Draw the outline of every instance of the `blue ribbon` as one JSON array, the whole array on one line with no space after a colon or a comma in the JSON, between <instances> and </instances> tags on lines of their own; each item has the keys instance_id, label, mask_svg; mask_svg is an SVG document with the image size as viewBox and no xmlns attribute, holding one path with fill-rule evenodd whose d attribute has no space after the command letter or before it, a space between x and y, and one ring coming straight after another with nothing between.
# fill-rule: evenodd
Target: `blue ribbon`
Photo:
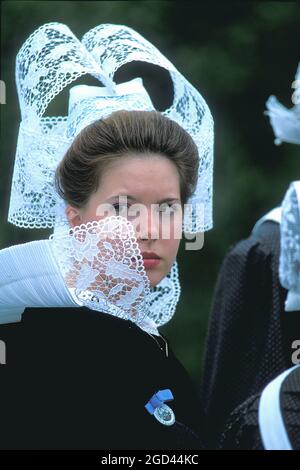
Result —
<instances>
[{"instance_id":1,"label":"blue ribbon","mask_svg":"<svg viewBox=\"0 0 300 470\"><path fill-rule=\"evenodd\" d=\"M162 406L164 402L173 400L174 398L172 393L170 389L166 389L164 390L160 390L152 396L152 397L149 401L145 406L145 407L150 414L153 415L156 408Z\"/></svg>"}]
</instances>

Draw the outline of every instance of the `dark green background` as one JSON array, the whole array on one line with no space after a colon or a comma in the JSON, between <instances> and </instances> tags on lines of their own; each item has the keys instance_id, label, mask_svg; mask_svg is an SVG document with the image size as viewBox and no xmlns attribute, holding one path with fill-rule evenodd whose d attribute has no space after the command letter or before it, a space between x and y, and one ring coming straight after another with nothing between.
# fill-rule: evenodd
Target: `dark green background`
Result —
<instances>
[{"instance_id":1,"label":"dark green background","mask_svg":"<svg viewBox=\"0 0 300 470\"><path fill-rule=\"evenodd\" d=\"M211 109L215 122L214 213L214 228L205 234L204 248L197 252L180 250L179 259L182 293L176 315L161 331L169 338L175 352L194 378L199 381L201 377L203 344L216 276L223 257L233 243L248 235L256 220L268 210L279 204L291 180L299 179L300 147L287 144L275 147L273 134L267 117L263 114L267 98L274 93L285 106L291 107L292 83L300 57L299 41L300 5L293 2L200 2L178 1L69 1L6 1L1 4L1 78L6 84L6 104L1 106L1 164L0 181L1 213L0 248L35 239L48 237L52 231L24 230L7 223L7 216L17 134L20 117L14 78L15 56L25 39L37 28L46 22L57 21L66 23L79 38L88 30L101 23L125 24L135 29L156 46L203 95ZM117 82L141 75L157 109L163 110L170 104L171 92L167 75L154 67L137 63L123 68L116 76ZM49 107L48 114L66 114L66 92Z\"/></svg>"}]
</instances>

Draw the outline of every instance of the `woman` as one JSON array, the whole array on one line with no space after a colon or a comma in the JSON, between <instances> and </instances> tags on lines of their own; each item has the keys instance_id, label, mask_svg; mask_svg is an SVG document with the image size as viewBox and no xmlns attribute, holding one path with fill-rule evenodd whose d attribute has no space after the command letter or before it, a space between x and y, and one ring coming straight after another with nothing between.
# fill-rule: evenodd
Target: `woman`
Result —
<instances>
[{"instance_id":1,"label":"woman","mask_svg":"<svg viewBox=\"0 0 300 470\"><path fill-rule=\"evenodd\" d=\"M290 343L292 367L287 368L271 380L258 392L250 396L233 411L230 415L219 443L221 449L242 449L291 450L300 450L300 349L299 328L296 328ZM294 181L290 185L284 197L281 208L280 241L279 272L280 283L287 289L285 305L286 310L283 314L288 315L297 310L299 316L300 294L300 273L299 269L300 251L300 181Z\"/></svg>"},{"instance_id":2,"label":"woman","mask_svg":"<svg viewBox=\"0 0 300 470\"><path fill-rule=\"evenodd\" d=\"M19 281L18 294L3 283L0 290L7 319L18 307L27 306L20 323L1 326L1 337L7 345L6 377L1 388L2 399L14 407L14 411L8 406L3 416L1 448L191 449L203 447L202 413L195 386L158 329L173 317L180 290L176 260L183 226L194 233L211 227L212 144L212 119L203 98L150 43L128 27L114 25L101 25L87 33L80 43L65 25L53 23L43 26L32 35L19 52L17 60L18 88L24 108L13 181L9 220L17 225L28 226L54 225L54 233L47 242L3 252L2 263L9 257L9 265L17 264L21 255L30 262L21 268L27 273ZM139 78L118 86L110 79L118 61L138 60L137 48L141 59L151 61L167 68L177 89L173 105L166 113L156 112ZM70 91L69 112L66 119L41 117L49 101L70 78L83 71L96 74L106 87L75 86ZM183 204L192 201L190 218L182 217ZM33 61L43 61L34 69L41 76L28 78ZM31 285L36 294L28 300L30 283L24 284L24 280L35 278ZM204 204L204 213L198 214L195 200ZM36 257L37 247L42 255L40 261ZM7 270L7 278L15 276Z\"/></svg>"},{"instance_id":3,"label":"woman","mask_svg":"<svg viewBox=\"0 0 300 470\"><path fill-rule=\"evenodd\" d=\"M212 446L216 446L230 413L250 396L261 393L262 389L279 374L293 366L291 345L295 339L295 333L300 327L300 301L290 301L284 284L280 282L279 271L281 216L280 204L259 219L248 237L236 243L230 248L223 261L218 275L210 317L204 357L204 370L202 384L202 400L205 405L207 423L210 428ZM267 102L267 110L277 142L300 143L300 131L299 106L295 99L293 108L287 109L281 105L275 97L271 96ZM299 85L300 69L299 67L294 84ZM228 377L234 371L233 379L228 382ZM296 87L295 98L299 92Z\"/></svg>"}]
</instances>

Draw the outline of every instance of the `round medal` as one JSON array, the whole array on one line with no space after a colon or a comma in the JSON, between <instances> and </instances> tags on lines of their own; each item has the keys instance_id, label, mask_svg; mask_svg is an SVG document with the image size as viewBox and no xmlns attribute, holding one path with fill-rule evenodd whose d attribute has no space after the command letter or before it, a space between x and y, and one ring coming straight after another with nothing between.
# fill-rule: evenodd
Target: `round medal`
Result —
<instances>
[{"instance_id":1,"label":"round medal","mask_svg":"<svg viewBox=\"0 0 300 470\"><path fill-rule=\"evenodd\" d=\"M164 404L162 404L162 405L156 408L154 412L154 415L157 420L161 423L169 426L174 424L175 422L175 415L173 411L168 405Z\"/></svg>"}]
</instances>

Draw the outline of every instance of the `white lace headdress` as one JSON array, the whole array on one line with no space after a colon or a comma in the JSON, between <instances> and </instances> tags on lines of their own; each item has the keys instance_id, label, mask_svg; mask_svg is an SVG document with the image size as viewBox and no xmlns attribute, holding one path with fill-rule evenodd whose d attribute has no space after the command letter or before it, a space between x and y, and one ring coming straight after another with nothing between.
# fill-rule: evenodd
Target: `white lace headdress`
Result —
<instances>
[{"instance_id":1,"label":"white lace headdress","mask_svg":"<svg viewBox=\"0 0 300 470\"><path fill-rule=\"evenodd\" d=\"M121 66L132 61L144 61L160 66L169 72L174 86L174 97L172 105L161 113L179 124L190 133L198 147L200 160L197 189L189 202L193 212L188 222L184 221L184 229L193 232L209 230L212 226L213 133L213 121L209 108L200 94L164 56L152 44L131 28L122 25L102 24L87 32L80 42L66 25L58 23L50 23L42 26L27 39L18 53L16 63L16 79L22 118L19 133L13 178L8 220L17 226L32 228L46 228L55 226L57 196L53 186L53 176L55 169L75 135L81 129L80 120L85 124L107 115L118 109L154 109L150 99L145 103L146 90L141 101L141 87L129 97L122 93L115 93L116 86L113 80L114 74ZM71 107L69 116L45 118L44 114L50 102L69 84L85 74L90 74L104 84L106 97L91 96L81 99L79 95L80 107L76 106L76 98ZM199 214L199 205L203 206L204 214ZM99 95L103 93L103 89L99 88ZM89 114L90 105L93 109ZM83 93L81 88L79 94Z\"/></svg>"},{"instance_id":2,"label":"white lace headdress","mask_svg":"<svg viewBox=\"0 0 300 470\"><path fill-rule=\"evenodd\" d=\"M275 143L278 145L284 142L300 144L300 63L299 63L295 79L293 83L293 90L292 99L294 106L290 109L288 109L279 102L275 96L270 96L266 103L267 109L264 113L269 116L270 120L275 136Z\"/></svg>"},{"instance_id":3,"label":"white lace headdress","mask_svg":"<svg viewBox=\"0 0 300 470\"><path fill-rule=\"evenodd\" d=\"M280 241L281 245L280 251L279 270L279 276L281 285L289 290L285 304L285 310L288 311L300 310L300 181L296 181L291 183L286 193L282 203L282 212L280 229L281 231L281 237Z\"/></svg>"},{"instance_id":4,"label":"white lace headdress","mask_svg":"<svg viewBox=\"0 0 300 470\"><path fill-rule=\"evenodd\" d=\"M141 270L140 252L128 222L119 217L108 220L114 225L114 232L128 234L130 256L123 251L123 258L117 258L118 243L107 242L106 263L102 263L101 269L105 269L106 282L113 283L109 297L99 286L99 271L101 258L96 253L104 233L111 233L104 222L96 222L94 226L81 226L75 232L71 230L65 214L65 203L56 192L54 184L54 172L74 138L85 126L118 110L151 110L155 109L140 77L117 86L113 80L116 70L123 65L132 61L145 61L161 66L169 72L174 88L174 97L172 105L162 113L182 126L193 138L198 148L200 161L196 191L189 200L183 221L183 231L194 233L209 230L212 226L213 142L213 121L209 108L201 95L152 44L131 28L122 25L104 24L91 29L79 41L66 25L59 23L48 23L36 30L25 42L18 53L16 63L16 80L22 118L19 130L8 217L8 221L20 227L29 228L55 228L48 242L52 256L42 243L47 260L55 260L58 267L57 282L64 282L69 293L64 292L62 306L68 297L77 303L128 318L129 305L134 306L129 318L152 329L167 323L174 313L180 292L177 264L175 260L169 274L154 288L149 288L147 276ZM70 89L68 116L48 117L44 115L49 103L70 83L87 73L93 76L104 86L77 85ZM74 268L74 261L93 246L95 257L84 256L79 260L71 283L69 274ZM0 294L6 281L0 279ZM132 272L125 269L124 259ZM14 247L10 247L10 257L13 252ZM6 260L2 252L2 263Z\"/></svg>"}]
</instances>

